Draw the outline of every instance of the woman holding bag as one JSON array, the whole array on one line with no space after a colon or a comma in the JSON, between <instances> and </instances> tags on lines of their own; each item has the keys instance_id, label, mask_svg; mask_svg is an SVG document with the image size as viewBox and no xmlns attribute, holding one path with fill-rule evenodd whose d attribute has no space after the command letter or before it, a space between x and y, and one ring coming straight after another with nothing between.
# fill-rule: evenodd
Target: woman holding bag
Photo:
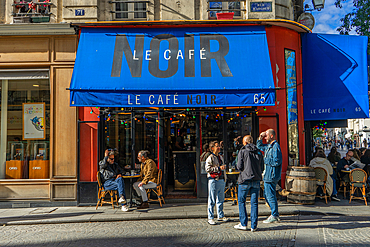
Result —
<instances>
[{"instance_id":1,"label":"woman holding bag","mask_svg":"<svg viewBox=\"0 0 370 247\"><path fill-rule=\"evenodd\" d=\"M209 193L208 198L208 223L211 225L216 225L214 218L214 207L217 203L217 209L218 221L222 221L227 222L228 220L224 215L223 209L225 185L226 173L225 174L226 165L224 165L223 158L220 154L220 145L218 141L214 141L209 144L209 147L212 152L209 156L206 161L205 169L207 173L208 183L208 189Z\"/></svg>"}]
</instances>

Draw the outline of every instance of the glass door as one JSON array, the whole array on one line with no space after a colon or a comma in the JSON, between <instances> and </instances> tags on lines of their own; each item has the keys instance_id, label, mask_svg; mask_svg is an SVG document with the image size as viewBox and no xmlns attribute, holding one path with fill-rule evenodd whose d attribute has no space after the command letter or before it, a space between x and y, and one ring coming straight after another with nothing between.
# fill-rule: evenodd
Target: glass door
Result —
<instances>
[{"instance_id":1,"label":"glass door","mask_svg":"<svg viewBox=\"0 0 370 247\"><path fill-rule=\"evenodd\" d=\"M157 112L148 112L146 113L136 113L135 116L135 155L137 156L138 152L142 150L147 150L150 152L149 157L154 160L158 166L158 155L159 157L158 148L159 143L158 134L158 129L159 117Z\"/></svg>"},{"instance_id":2,"label":"glass door","mask_svg":"<svg viewBox=\"0 0 370 247\"><path fill-rule=\"evenodd\" d=\"M118 163L122 168L124 167L131 166L132 160L132 156L131 152L132 148L131 127L132 129L131 120L131 113L120 113L116 114L109 114L106 118L105 131L105 145L107 149L117 149L118 153Z\"/></svg>"}]
</instances>

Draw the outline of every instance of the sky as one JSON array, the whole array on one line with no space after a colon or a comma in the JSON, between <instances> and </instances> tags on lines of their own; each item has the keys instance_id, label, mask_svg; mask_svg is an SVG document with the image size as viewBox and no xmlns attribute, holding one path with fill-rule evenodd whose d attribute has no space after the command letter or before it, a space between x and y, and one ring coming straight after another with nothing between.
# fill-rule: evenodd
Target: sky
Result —
<instances>
[{"instance_id":1,"label":"sky","mask_svg":"<svg viewBox=\"0 0 370 247\"><path fill-rule=\"evenodd\" d=\"M340 19L344 17L345 15L353 10L353 0L347 0L341 4L344 6L341 8L337 8L335 5L335 0L325 0L324 10L323 8L320 12L316 10L311 12L315 19L315 25L312 31L315 33L334 34L338 34L339 32L335 30L341 25ZM313 8L312 1L305 1L305 4L310 4L310 9Z\"/></svg>"}]
</instances>

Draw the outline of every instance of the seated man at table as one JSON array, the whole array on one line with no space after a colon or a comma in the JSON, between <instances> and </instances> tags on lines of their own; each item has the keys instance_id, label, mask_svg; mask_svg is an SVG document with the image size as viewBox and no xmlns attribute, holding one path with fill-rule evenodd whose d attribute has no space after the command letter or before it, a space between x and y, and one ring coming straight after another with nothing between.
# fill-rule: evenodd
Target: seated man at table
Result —
<instances>
[{"instance_id":1,"label":"seated man at table","mask_svg":"<svg viewBox=\"0 0 370 247\"><path fill-rule=\"evenodd\" d=\"M139 196L141 195L142 199L142 203L141 205L136 208L138 209L144 209L149 208L148 198L147 196L146 189L155 188L157 187L158 168L157 167L154 161L148 157L149 153L149 151L145 150L143 150L138 153L138 159L140 163L141 161L141 168L140 177L137 182L134 183L133 186Z\"/></svg>"},{"instance_id":2,"label":"seated man at table","mask_svg":"<svg viewBox=\"0 0 370 247\"><path fill-rule=\"evenodd\" d=\"M354 155L353 151L351 150L349 150L346 154L346 156L342 158L342 159L338 161L337 167L337 171L341 171L347 169L353 163L352 159ZM346 174L341 174L342 179L343 177Z\"/></svg>"},{"instance_id":3,"label":"seated man at table","mask_svg":"<svg viewBox=\"0 0 370 247\"><path fill-rule=\"evenodd\" d=\"M102 174L103 181L103 185L106 190L118 190L119 196L120 197L118 202L123 204L121 210L125 212L129 211L128 207L125 205L126 201L125 188L124 181L122 177L123 171L119 165L115 162L115 159L116 151L112 150L106 150L105 153L105 158L99 162L100 173Z\"/></svg>"}]
</instances>

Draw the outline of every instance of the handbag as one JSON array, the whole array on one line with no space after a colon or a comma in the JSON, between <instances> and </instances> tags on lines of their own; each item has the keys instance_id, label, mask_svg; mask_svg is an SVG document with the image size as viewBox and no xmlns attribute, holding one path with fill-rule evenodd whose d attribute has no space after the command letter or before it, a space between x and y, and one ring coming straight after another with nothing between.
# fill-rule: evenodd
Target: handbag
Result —
<instances>
[{"instance_id":1,"label":"handbag","mask_svg":"<svg viewBox=\"0 0 370 247\"><path fill-rule=\"evenodd\" d=\"M221 176L222 172L221 174L221 171L217 172L211 172L210 175L212 178L216 178Z\"/></svg>"},{"instance_id":2,"label":"handbag","mask_svg":"<svg viewBox=\"0 0 370 247\"><path fill-rule=\"evenodd\" d=\"M222 174L222 172L220 171L218 172L211 172L210 174L211 178L217 178L221 176ZM218 158L219 164L223 163L222 162L219 156L215 156Z\"/></svg>"}]
</instances>

